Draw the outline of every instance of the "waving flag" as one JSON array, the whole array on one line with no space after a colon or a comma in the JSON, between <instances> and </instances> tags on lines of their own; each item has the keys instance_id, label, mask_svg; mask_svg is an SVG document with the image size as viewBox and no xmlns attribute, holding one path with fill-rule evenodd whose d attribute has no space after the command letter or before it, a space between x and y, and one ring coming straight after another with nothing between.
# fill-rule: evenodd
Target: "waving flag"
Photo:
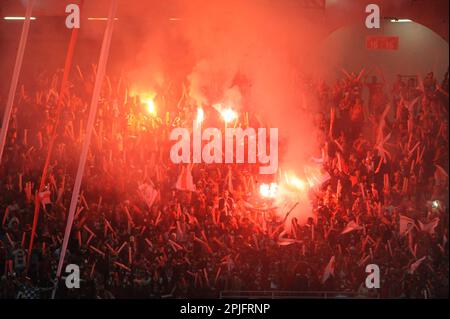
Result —
<instances>
[{"instance_id":1,"label":"waving flag","mask_svg":"<svg viewBox=\"0 0 450 319\"><path fill-rule=\"evenodd\" d=\"M158 191L154 188L153 184L143 183L145 184L141 184L138 188L140 197L145 201L146 205L147 203L148 208L152 208L151 207L155 201L158 195Z\"/></svg>"},{"instance_id":2,"label":"waving flag","mask_svg":"<svg viewBox=\"0 0 450 319\"><path fill-rule=\"evenodd\" d=\"M179 190L195 191L196 190L195 186L193 182L192 171L192 163L187 166L183 166L180 174L176 183L175 188Z\"/></svg>"},{"instance_id":3,"label":"waving flag","mask_svg":"<svg viewBox=\"0 0 450 319\"><path fill-rule=\"evenodd\" d=\"M277 243L280 246L286 246L297 243L302 243L302 241L294 239L288 238L280 238Z\"/></svg>"},{"instance_id":4,"label":"waving flag","mask_svg":"<svg viewBox=\"0 0 450 319\"><path fill-rule=\"evenodd\" d=\"M421 258L416 261L410 265L408 272L411 274L413 274L420 265L426 258L428 256L425 256Z\"/></svg>"},{"instance_id":5,"label":"waving flag","mask_svg":"<svg viewBox=\"0 0 450 319\"><path fill-rule=\"evenodd\" d=\"M363 228L363 227L359 225L354 221L350 221L341 233L341 235L344 234L351 232L355 230L358 230Z\"/></svg>"},{"instance_id":6,"label":"waving flag","mask_svg":"<svg viewBox=\"0 0 450 319\"><path fill-rule=\"evenodd\" d=\"M43 206L50 204L51 204L51 200L50 198L51 192L48 190L44 191L39 193L39 198Z\"/></svg>"},{"instance_id":7,"label":"waving flag","mask_svg":"<svg viewBox=\"0 0 450 319\"><path fill-rule=\"evenodd\" d=\"M326 281L330 276L334 276L335 264L335 256L332 256L325 269L322 278L322 283L326 282Z\"/></svg>"},{"instance_id":8,"label":"waving flag","mask_svg":"<svg viewBox=\"0 0 450 319\"><path fill-rule=\"evenodd\" d=\"M414 226L415 228L415 221L412 219L406 216L400 215L400 219L399 228L400 235L406 235Z\"/></svg>"},{"instance_id":9,"label":"waving flag","mask_svg":"<svg viewBox=\"0 0 450 319\"><path fill-rule=\"evenodd\" d=\"M419 226L421 230L430 234L434 234L435 229L439 223L440 219L437 217L428 223L424 224L419 221L418 222Z\"/></svg>"},{"instance_id":10,"label":"waving flag","mask_svg":"<svg viewBox=\"0 0 450 319\"><path fill-rule=\"evenodd\" d=\"M324 183L330 179L331 177L328 172L327 172L323 170L319 167L305 166L304 169L306 180L307 180L310 187L319 187Z\"/></svg>"}]
</instances>

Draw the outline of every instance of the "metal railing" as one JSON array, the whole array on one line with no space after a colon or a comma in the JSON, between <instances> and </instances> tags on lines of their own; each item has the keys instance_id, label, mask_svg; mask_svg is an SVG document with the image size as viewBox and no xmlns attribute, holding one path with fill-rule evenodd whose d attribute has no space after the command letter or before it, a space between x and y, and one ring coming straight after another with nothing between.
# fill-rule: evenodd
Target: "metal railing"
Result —
<instances>
[{"instance_id":1,"label":"metal railing","mask_svg":"<svg viewBox=\"0 0 450 319\"><path fill-rule=\"evenodd\" d=\"M337 291L237 291L227 290L225 291L221 291L219 295L219 299L329 299L362 298L374 298L357 292Z\"/></svg>"}]
</instances>

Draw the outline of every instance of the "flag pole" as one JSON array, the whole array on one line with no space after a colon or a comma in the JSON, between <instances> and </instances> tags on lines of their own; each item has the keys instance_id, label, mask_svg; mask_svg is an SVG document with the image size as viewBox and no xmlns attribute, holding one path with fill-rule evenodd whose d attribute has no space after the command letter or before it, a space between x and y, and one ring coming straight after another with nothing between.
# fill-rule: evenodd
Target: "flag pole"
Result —
<instances>
[{"instance_id":1,"label":"flag pole","mask_svg":"<svg viewBox=\"0 0 450 319\"><path fill-rule=\"evenodd\" d=\"M38 190L38 195L42 192L45 186L48 168L50 161L55 140L57 136L57 130L59 123L62 110L63 100L64 93L66 92L66 85L69 76L72 63L73 55L77 39L78 32L79 28L73 28L72 31L65 62L64 70L59 93L57 101L56 114L56 121L53 127L51 136L48 147L46 158L42 172L40 183ZM39 213L40 205L40 200L39 196L35 196L35 205L33 222L28 251L28 260L30 260L31 255L36 231ZM80 7L82 6L84 0L80 0ZM27 271L29 265L27 263Z\"/></svg>"},{"instance_id":2,"label":"flag pole","mask_svg":"<svg viewBox=\"0 0 450 319\"><path fill-rule=\"evenodd\" d=\"M109 11L107 24L102 44L97 71L93 93L87 125L85 138L84 140L78 168L73 191L67 221L65 233L61 250L56 277L55 290L53 291L52 298L54 298L58 281L61 276L61 274L72 226L79 195L83 175L87 157L88 151L93 130L100 92L104 76L109 53L115 17L117 9L118 0L112 0Z\"/></svg>"},{"instance_id":3,"label":"flag pole","mask_svg":"<svg viewBox=\"0 0 450 319\"><path fill-rule=\"evenodd\" d=\"M32 9L34 0L28 0L27 5L24 24L23 25L17 54L15 63L7 101L3 118L3 121L0 133L0 164L1 162L3 153L6 141L11 113L13 105L19 77L21 69L26 45L30 26Z\"/></svg>"}]
</instances>

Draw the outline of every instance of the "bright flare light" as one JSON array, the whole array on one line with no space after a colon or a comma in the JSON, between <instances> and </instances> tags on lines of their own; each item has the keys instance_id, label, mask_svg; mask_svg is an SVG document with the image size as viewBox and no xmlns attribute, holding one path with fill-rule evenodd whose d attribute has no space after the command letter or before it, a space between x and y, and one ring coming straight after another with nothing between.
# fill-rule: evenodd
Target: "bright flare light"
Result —
<instances>
[{"instance_id":1,"label":"bright flare light","mask_svg":"<svg viewBox=\"0 0 450 319\"><path fill-rule=\"evenodd\" d=\"M285 176L287 185L301 191L305 189L306 186L305 182L293 174L286 174Z\"/></svg>"},{"instance_id":2,"label":"bright flare light","mask_svg":"<svg viewBox=\"0 0 450 319\"><path fill-rule=\"evenodd\" d=\"M154 102L152 99L149 99L145 102L148 113L152 115L156 115L156 110Z\"/></svg>"},{"instance_id":3,"label":"bright flare light","mask_svg":"<svg viewBox=\"0 0 450 319\"><path fill-rule=\"evenodd\" d=\"M410 19L391 19L390 22L395 23L403 23L412 22L412 20Z\"/></svg>"},{"instance_id":4,"label":"bright flare light","mask_svg":"<svg viewBox=\"0 0 450 319\"><path fill-rule=\"evenodd\" d=\"M276 183L272 183L268 184L263 183L262 185L261 183L259 190L262 197L270 198L274 198L277 196L278 190L278 186Z\"/></svg>"},{"instance_id":5,"label":"bright flare light","mask_svg":"<svg viewBox=\"0 0 450 319\"><path fill-rule=\"evenodd\" d=\"M197 111L197 116L196 120L197 124L201 124L203 122L204 118L204 112L202 108L198 108Z\"/></svg>"},{"instance_id":6,"label":"bright flare light","mask_svg":"<svg viewBox=\"0 0 450 319\"><path fill-rule=\"evenodd\" d=\"M19 16L8 16L3 18L5 19L3 20L25 20L26 18L27 17ZM30 17L30 20L36 20L36 17Z\"/></svg>"},{"instance_id":7,"label":"bright flare light","mask_svg":"<svg viewBox=\"0 0 450 319\"><path fill-rule=\"evenodd\" d=\"M235 111L230 108L226 108L221 111L221 115L225 122L225 123L229 123L237 118L237 114Z\"/></svg>"}]
</instances>

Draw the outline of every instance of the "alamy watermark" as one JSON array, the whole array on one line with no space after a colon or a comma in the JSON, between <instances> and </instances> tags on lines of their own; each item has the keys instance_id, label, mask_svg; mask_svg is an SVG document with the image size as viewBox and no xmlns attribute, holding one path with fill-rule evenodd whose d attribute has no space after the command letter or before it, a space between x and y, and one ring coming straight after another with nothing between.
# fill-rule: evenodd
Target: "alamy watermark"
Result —
<instances>
[{"instance_id":1,"label":"alamy watermark","mask_svg":"<svg viewBox=\"0 0 450 319\"><path fill-rule=\"evenodd\" d=\"M68 264L65 269L65 272L69 274L65 277L65 283L66 287L70 289L75 288L80 288L80 269L78 265L74 264Z\"/></svg>"},{"instance_id":2,"label":"alamy watermark","mask_svg":"<svg viewBox=\"0 0 450 319\"><path fill-rule=\"evenodd\" d=\"M255 130L254 128L224 128L225 137L220 129L216 128L206 128L202 131L201 127L194 122L192 133L192 149L191 146L191 136L190 131L186 128L176 128L172 130L169 137L171 141L178 141L171 148L170 153L170 157L173 163L177 164L182 163L225 163L229 164L234 163L245 163L245 148L247 145L247 163L251 164L260 163L259 174L275 174L278 168L278 128L259 128ZM207 141L206 145L202 146L202 141ZM234 151L234 145L236 145L236 151Z\"/></svg>"},{"instance_id":3,"label":"alamy watermark","mask_svg":"<svg viewBox=\"0 0 450 319\"><path fill-rule=\"evenodd\" d=\"M376 288L376 289L380 288L380 270L378 265L374 264L368 264L365 269L366 273L368 273L368 275L366 278L365 282L366 288L371 289Z\"/></svg>"}]
</instances>

